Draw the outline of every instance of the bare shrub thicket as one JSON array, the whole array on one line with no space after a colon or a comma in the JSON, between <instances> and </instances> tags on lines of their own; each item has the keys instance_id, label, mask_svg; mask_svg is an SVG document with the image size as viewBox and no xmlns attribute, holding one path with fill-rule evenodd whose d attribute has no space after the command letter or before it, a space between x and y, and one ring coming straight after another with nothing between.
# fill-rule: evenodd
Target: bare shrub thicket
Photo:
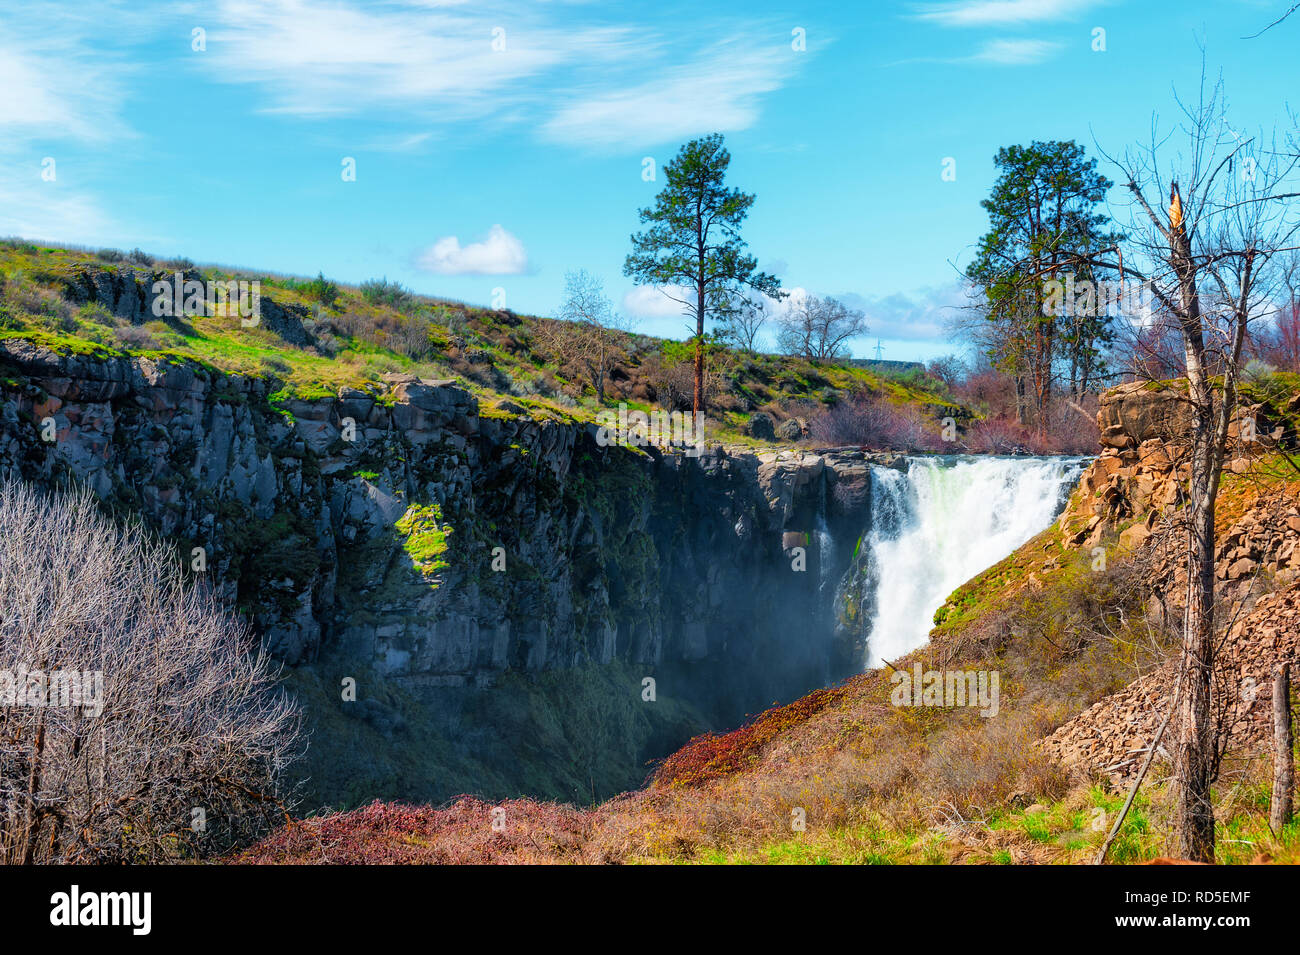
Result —
<instances>
[{"instance_id":1,"label":"bare shrub thicket","mask_svg":"<svg viewBox=\"0 0 1300 955\"><path fill-rule=\"evenodd\" d=\"M540 351L557 364L563 373L590 386L598 399L604 401L608 377L625 355L629 321L619 314L605 294L600 280L585 270L567 272L564 298L557 318L538 321L533 339Z\"/></svg>"},{"instance_id":2,"label":"bare shrub thicket","mask_svg":"<svg viewBox=\"0 0 1300 955\"><path fill-rule=\"evenodd\" d=\"M1014 416L992 415L969 423L961 440L961 446L971 451L999 454L1023 453L1044 454L1094 454L1100 439L1100 431L1096 422L1097 399L1095 395L1085 395L1079 403L1071 399L1050 400L1036 425L1027 427L1019 424Z\"/></svg>"},{"instance_id":3,"label":"bare shrub thicket","mask_svg":"<svg viewBox=\"0 0 1300 955\"><path fill-rule=\"evenodd\" d=\"M896 405L881 396L863 393L847 401L839 402L809 421L809 435L818 446L860 446L898 450L922 450L938 448L942 444L934 424L914 405Z\"/></svg>"},{"instance_id":4,"label":"bare shrub thicket","mask_svg":"<svg viewBox=\"0 0 1300 955\"><path fill-rule=\"evenodd\" d=\"M0 863L142 862L222 850L285 816L280 773L299 745L298 707L275 689L273 668L243 625L224 612L207 590L184 581L179 555L136 526L120 527L99 513L89 494L46 497L18 483L0 483Z\"/></svg>"}]
</instances>

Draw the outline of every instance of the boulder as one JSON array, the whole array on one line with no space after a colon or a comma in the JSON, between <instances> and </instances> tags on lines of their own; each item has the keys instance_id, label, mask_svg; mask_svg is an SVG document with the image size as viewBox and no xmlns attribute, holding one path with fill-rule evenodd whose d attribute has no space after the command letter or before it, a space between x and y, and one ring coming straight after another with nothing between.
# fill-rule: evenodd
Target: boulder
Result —
<instances>
[{"instance_id":1,"label":"boulder","mask_svg":"<svg viewBox=\"0 0 1300 955\"><path fill-rule=\"evenodd\" d=\"M786 420L776 427L776 436L783 441L792 442L800 440L803 436L804 430L797 419L792 418Z\"/></svg>"},{"instance_id":2,"label":"boulder","mask_svg":"<svg viewBox=\"0 0 1300 955\"><path fill-rule=\"evenodd\" d=\"M765 412L755 412L750 418L748 424L748 432L752 437L762 440L773 441L776 437L775 427L772 417Z\"/></svg>"},{"instance_id":3,"label":"boulder","mask_svg":"<svg viewBox=\"0 0 1300 955\"><path fill-rule=\"evenodd\" d=\"M1102 395L1098 415L1102 444L1114 448L1136 448L1151 440L1179 443L1189 432L1191 423L1190 408L1185 396L1175 389L1155 386L1142 381L1118 386Z\"/></svg>"}]
</instances>

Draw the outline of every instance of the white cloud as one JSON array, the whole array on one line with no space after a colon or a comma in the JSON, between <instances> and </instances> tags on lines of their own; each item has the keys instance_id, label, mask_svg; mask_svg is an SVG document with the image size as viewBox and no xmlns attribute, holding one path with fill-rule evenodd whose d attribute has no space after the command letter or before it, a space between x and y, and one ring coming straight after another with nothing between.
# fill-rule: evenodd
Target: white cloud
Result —
<instances>
[{"instance_id":1,"label":"white cloud","mask_svg":"<svg viewBox=\"0 0 1300 955\"><path fill-rule=\"evenodd\" d=\"M877 338L910 341L940 341L948 338L948 325L959 313L959 309L968 303L966 293L960 284L954 282L948 285L918 289L910 293L899 292L884 296L865 297L854 292L833 296L844 303L865 313L869 327L869 338Z\"/></svg>"},{"instance_id":2,"label":"white cloud","mask_svg":"<svg viewBox=\"0 0 1300 955\"><path fill-rule=\"evenodd\" d=\"M440 238L428 249L417 257L416 264L420 269L439 275L512 275L525 273L528 263L526 251L521 241L498 224L492 226L485 239L462 246L457 236L453 235Z\"/></svg>"},{"instance_id":3,"label":"white cloud","mask_svg":"<svg viewBox=\"0 0 1300 955\"><path fill-rule=\"evenodd\" d=\"M477 6L400 0L368 6L347 0L220 0L202 64L220 82L257 85L267 96L263 109L310 119L351 114L404 124L492 119L530 125L544 140L588 146L645 146L713 130L736 131L755 124L763 95L779 88L800 61L780 35L748 23L745 33L717 43L725 24L699 24L695 34L664 35L632 25L582 25L551 4ZM504 51L492 48L496 29L504 29Z\"/></svg>"},{"instance_id":4,"label":"white cloud","mask_svg":"<svg viewBox=\"0 0 1300 955\"><path fill-rule=\"evenodd\" d=\"M622 297L622 308L629 315L638 318L677 318L686 316L688 312L687 306L682 302L692 293L686 287L668 286L636 285Z\"/></svg>"},{"instance_id":5,"label":"white cloud","mask_svg":"<svg viewBox=\"0 0 1300 955\"><path fill-rule=\"evenodd\" d=\"M771 44L760 46L749 40L729 40L702 52L689 64L657 72L657 78L628 88L590 95L574 95L542 128L543 135L552 141L603 146L637 146L673 141L708 130L726 132L746 129L757 121L761 95L778 89L795 66L789 51Z\"/></svg>"},{"instance_id":6,"label":"white cloud","mask_svg":"<svg viewBox=\"0 0 1300 955\"><path fill-rule=\"evenodd\" d=\"M1043 62L1063 48L1061 43L1043 40L1019 39L996 39L985 42L976 52L966 56L950 58L923 57L894 61L893 66L916 63L977 64L1004 66L1034 65Z\"/></svg>"},{"instance_id":7,"label":"white cloud","mask_svg":"<svg viewBox=\"0 0 1300 955\"><path fill-rule=\"evenodd\" d=\"M985 43L979 51L969 57L965 58L965 62L975 62L999 65L1033 65L1044 61L1060 49L1061 44L1043 40L1021 39L997 39Z\"/></svg>"},{"instance_id":8,"label":"white cloud","mask_svg":"<svg viewBox=\"0 0 1300 955\"><path fill-rule=\"evenodd\" d=\"M58 182L43 182L39 176L39 170L33 169L24 174L31 180L27 186L19 186L18 181L0 182L0 235L12 235L58 242L91 243L113 241L113 232L107 217L94 197L86 193L68 188Z\"/></svg>"},{"instance_id":9,"label":"white cloud","mask_svg":"<svg viewBox=\"0 0 1300 955\"><path fill-rule=\"evenodd\" d=\"M29 15L9 17L0 34L0 115L0 139L6 147L31 139L101 141L120 136L125 130L118 116L127 68L107 50L103 37L92 33L84 19L57 8L34 8Z\"/></svg>"},{"instance_id":10,"label":"white cloud","mask_svg":"<svg viewBox=\"0 0 1300 955\"><path fill-rule=\"evenodd\" d=\"M961 0L957 2L925 5L915 16L920 19L951 27L971 27L1035 23L1071 17L1098 4L1097 0Z\"/></svg>"},{"instance_id":11,"label":"white cloud","mask_svg":"<svg viewBox=\"0 0 1300 955\"><path fill-rule=\"evenodd\" d=\"M307 117L416 110L445 119L481 115L529 98L525 80L562 65L618 55L623 44L630 42L627 29L552 27L521 13L462 11L457 4L392 3L370 6L320 0L226 0L217 6L217 25L209 31L207 63L218 81L261 84L272 99L267 110ZM504 50L493 49L494 30L504 29Z\"/></svg>"}]
</instances>

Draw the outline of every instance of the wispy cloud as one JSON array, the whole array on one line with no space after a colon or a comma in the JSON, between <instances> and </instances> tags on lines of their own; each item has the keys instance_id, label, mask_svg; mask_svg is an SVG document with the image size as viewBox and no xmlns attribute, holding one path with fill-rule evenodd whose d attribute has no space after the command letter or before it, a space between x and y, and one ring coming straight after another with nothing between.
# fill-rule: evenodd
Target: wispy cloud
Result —
<instances>
[{"instance_id":1,"label":"wispy cloud","mask_svg":"<svg viewBox=\"0 0 1300 955\"><path fill-rule=\"evenodd\" d=\"M309 117L371 113L377 110L414 110L447 118L473 116L501 107L503 90L520 91L519 82L568 62L611 54L630 37L624 28L558 28L518 14L462 9L460 5L401 3L367 6L321 0L226 0L217 6L217 25L209 31L207 63L214 78L225 82L261 84L270 97L266 110Z\"/></svg>"},{"instance_id":2,"label":"wispy cloud","mask_svg":"<svg viewBox=\"0 0 1300 955\"><path fill-rule=\"evenodd\" d=\"M1009 39L1003 38L986 41L974 53L964 56L943 58L939 57L920 57L897 61L886 65L893 66L917 63L968 64L979 64L999 66L1013 66L1036 65L1049 59L1063 48L1063 44L1053 41L1025 39Z\"/></svg>"},{"instance_id":3,"label":"wispy cloud","mask_svg":"<svg viewBox=\"0 0 1300 955\"><path fill-rule=\"evenodd\" d=\"M0 116L0 138L7 146L30 139L102 142L125 133L119 114L127 68L108 48L103 38L94 34L86 21L55 8L34 10L31 17L8 16L0 33Z\"/></svg>"},{"instance_id":4,"label":"wispy cloud","mask_svg":"<svg viewBox=\"0 0 1300 955\"><path fill-rule=\"evenodd\" d=\"M869 327L869 337L911 341L916 340L940 341L946 338L949 324L969 302L966 293L958 283L921 289L908 293L900 292L885 296L869 297L854 293L834 296L849 306L860 309L866 314Z\"/></svg>"},{"instance_id":5,"label":"wispy cloud","mask_svg":"<svg viewBox=\"0 0 1300 955\"><path fill-rule=\"evenodd\" d=\"M1043 62L1062 48L1062 44L1050 41L1026 39L996 39L985 43L977 52L961 61L1002 65L1031 65Z\"/></svg>"},{"instance_id":6,"label":"wispy cloud","mask_svg":"<svg viewBox=\"0 0 1300 955\"><path fill-rule=\"evenodd\" d=\"M674 286L661 287L648 285L637 285L624 294L622 301L623 311L636 318L655 319L681 318L687 315L687 309L683 302L690 294L690 290L682 287Z\"/></svg>"},{"instance_id":7,"label":"wispy cloud","mask_svg":"<svg viewBox=\"0 0 1300 955\"><path fill-rule=\"evenodd\" d=\"M592 94L576 92L542 128L543 136L556 142L578 142L599 146L635 146L673 141L708 129L727 132L748 128L758 120L761 96L781 87L796 65L787 48L732 39L699 53L690 63L660 72L656 78L624 89Z\"/></svg>"},{"instance_id":8,"label":"wispy cloud","mask_svg":"<svg viewBox=\"0 0 1300 955\"><path fill-rule=\"evenodd\" d=\"M1003 26L1044 22L1069 18L1099 5L1099 0L961 0L957 2L923 5L914 16L919 19L951 27Z\"/></svg>"},{"instance_id":9,"label":"wispy cloud","mask_svg":"<svg viewBox=\"0 0 1300 955\"><path fill-rule=\"evenodd\" d=\"M99 198L87 188L86 152L96 153L109 143L136 136L122 115L133 69L125 54L131 43L151 27L135 13L112 4L87 0L76 6L45 5L5 13L0 28L0 182L0 230L2 234L71 242L110 242L122 231L113 225ZM106 32L103 24L111 19L115 29ZM41 174L51 172L56 176L49 181ZM53 166L45 166L46 157L54 160Z\"/></svg>"},{"instance_id":10,"label":"wispy cloud","mask_svg":"<svg viewBox=\"0 0 1300 955\"><path fill-rule=\"evenodd\" d=\"M39 176L39 168L28 170L26 179L16 181L7 176L0 180L0 235L19 235L28 238L82 243L111 242L115 233L107 216L94 196L59 183L42 181Z\"/></svg>"},{"instance_id":11,"label":"wispy cloud","mask_svg":"<svg viewBox=\"0 0 1300 955\"><path fill-rule=\"evenodd\" d=\"M528 125L549 141L599 147L651 145L708 130L735 131L756 123L762 96L780 87L800 58L778 32L749 25L726 41L717 43L718 29L700 29L694 42L689 34L667 36L634 24L575 23L558 4L537 4L526 8L393 0L380 6L323 0L221 0L203 64L217 82L257 85L267 96L262 110L309 119L353 115L409 126L487 118Z\"/></svg>"},{"instance_id":12,"label":"wispy cloud","mask_svg":"<svg viewBox=\"0 0 1300 955\"><path fill-rule=\"evenodd\" d=\"M492 226L484 240L462 246L457 236L453 235L440 238L415 260L417 267L430 273L442 275L515 275L527 272L528 258L523 243L497 223Z\"/></svg>"}]
</instances>

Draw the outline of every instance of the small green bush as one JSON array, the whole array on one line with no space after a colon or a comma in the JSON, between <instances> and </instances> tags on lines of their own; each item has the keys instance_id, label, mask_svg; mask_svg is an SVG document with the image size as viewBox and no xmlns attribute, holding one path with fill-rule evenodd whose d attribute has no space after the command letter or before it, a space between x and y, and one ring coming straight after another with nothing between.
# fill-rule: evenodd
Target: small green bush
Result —
<instances>
[{"instance_id":1,"label":"small green bush","mask_svg":"<svg viewBox=\"0 0 1300 955\"><path fill-rule=\"evenodd\" d=\"M372 304L381 304L396 308L410 307L414 304L415 298L413 293L399 282L395 281L390 281L384 278L367 280L361 284L360 290L363 297Z\"/></svg>"},{"instance_id":2,"label":"small green bush","mask_svg":"<svg viewBox=\"0 0 1300 955\"><path fill-rule=\"evenodd\" d=\"M317 278L310 280L302 286L302 291L312 300L328 308L334 306L338 299L340 292L338 286L324 277L322 273L318 273Z\"/></svg>"}]
</instances>

